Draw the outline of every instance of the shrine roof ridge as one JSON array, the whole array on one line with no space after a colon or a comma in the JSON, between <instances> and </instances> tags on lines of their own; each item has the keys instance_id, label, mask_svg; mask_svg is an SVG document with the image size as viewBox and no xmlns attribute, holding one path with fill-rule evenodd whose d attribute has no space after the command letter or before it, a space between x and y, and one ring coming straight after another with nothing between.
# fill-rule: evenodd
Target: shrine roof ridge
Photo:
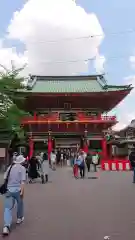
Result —
<instances>
[{"instance_id":1,"label":"shrine roof ridge","mask_svg":"<svg viewBox=\"0 0 135 240\"><path fill-rule=\"evenodd\" d=\"M48 80L46 81L55 80L72 80L70 79L75 80L84 80L82 79L89 80L95 80L99 78L101 78L101 80L104 76L104 74L93 74L91 75L55 75L57 76L53 75L52 76L48 75L50 76L45 75L47 76L41 75L30 75L29 74L30 78L35 78L40 81L43 81Z\"/></svg>"}]
</instances>

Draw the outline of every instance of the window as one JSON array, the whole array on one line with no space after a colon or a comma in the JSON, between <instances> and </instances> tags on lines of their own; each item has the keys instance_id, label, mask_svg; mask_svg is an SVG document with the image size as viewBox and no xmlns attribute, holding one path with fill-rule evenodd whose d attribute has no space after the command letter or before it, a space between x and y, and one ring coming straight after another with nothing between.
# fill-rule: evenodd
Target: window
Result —
<instances>
[{"instance_id":1,"label":"window","mask_svg":"<svg viewBox=\"0 0 135 240\"><path fill-rule=\"evenodd\" d=\"M65 121L75 121L76 119L76 113L60 113L60 120Z\"/></svg>"}]
</instances>

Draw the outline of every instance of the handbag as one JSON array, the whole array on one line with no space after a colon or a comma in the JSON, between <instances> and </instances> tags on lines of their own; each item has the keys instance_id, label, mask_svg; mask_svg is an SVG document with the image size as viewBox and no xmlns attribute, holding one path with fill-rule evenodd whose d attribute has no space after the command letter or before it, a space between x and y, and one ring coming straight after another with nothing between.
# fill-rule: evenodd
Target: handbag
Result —
<instances>
[{"instance_id":1,"label":"handbag","mask_svg":"<svg viewBox=\"0 0 135 240\"><path fill-rule=\"evenodd\" d=\"M12 168L14 164L13 163L10 167L8 172L7 175L6 180L5 178L4 182L0 187L0 194L3 195L7 192L7 188L9 176Z\"/></svg>"}]
</instances>

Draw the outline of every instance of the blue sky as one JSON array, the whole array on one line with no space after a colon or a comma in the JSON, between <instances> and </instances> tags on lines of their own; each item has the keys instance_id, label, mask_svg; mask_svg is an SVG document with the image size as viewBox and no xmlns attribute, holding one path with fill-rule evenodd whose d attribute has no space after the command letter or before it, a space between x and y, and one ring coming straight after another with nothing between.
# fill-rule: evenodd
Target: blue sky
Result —
<instances>
[{"instance_id":1,"label":"blue sky","mask_svg":"<svg viewBox=\"0 0 135 240\"><path fill-rule=\"evenodd\" d=\"M76 0L77 4L81 5L87 12L94 12L97 16L104 31L105 35L105 39L104 39L100 49L100 53L104 55L106 59L105 68L106 76L110 83L116 84L120 84L125 83L125 78L131 75L135 75L135 70L132 69L129 62L129 57L135 54L135 14L134 16L135 8L135 0L122 1L122 0L117 1L115 0L111 1L103 0L102 1L96 0ZM6 32L7 27L14 12L22 8L22 7L26 0L11 0L13 1L5 0L1 0L0 7L0 38L3 38ZM135 112L132 103L131 105L131 100L133 100L133 96L127 98L125 102L124 108L128 109L129 112ZM11 41L6 44L9 46L13 46ZM132 33L127 32L133 29ZM118 34L111 34L117 32ZM120 115L120 110L118 110L118 111ZM118 33L125 32L122 34ZM12 4L9 3L12 2Z\"/></svg>"},{"instance_id":2,"label":"blue sky","mask_svg":"<svg viewBox=\"0 0 135 240\"><path fill-rule=\"evenodd\" d=\"M121 83L124 77L135 73L132 71L128 60L129 56L133 54L135 49L135 16L134 14L135 10L135 0L124 1L120 0L119 1L115 0L111 1L101 0L103 1L95 0L91 1L87 0L78 0L78 3L82 5L88 12L95 12L100 22L105 34L105 38L101 47L101 51L105 56L107 61L105 65L105 69L108 75L109 79L112 83ZM114 35L109 33L122 32L126 33ZM125 32L133 28L134 32L132 33L127 33ZM116 56L116 59L111 58Z\"/></svg>"}]
</instances>

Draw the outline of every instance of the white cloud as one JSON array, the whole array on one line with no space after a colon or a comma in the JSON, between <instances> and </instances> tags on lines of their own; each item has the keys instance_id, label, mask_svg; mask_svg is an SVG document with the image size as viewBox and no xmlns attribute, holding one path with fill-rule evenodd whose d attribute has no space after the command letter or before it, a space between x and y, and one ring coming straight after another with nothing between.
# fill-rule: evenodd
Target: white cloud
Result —
<instances>
[{"instance_id":1,"label":"white cloud","mask_svg":"<svg viewBox=\"0 0 135 240\"><path fill-rule=\"evenodd\" d=\"M106 62L105 56L102 56L98 54L95 59L94 66L95 68L97 73L99 74L103 74L104 72L104 68L105 60Z\"/></svg>"},{"instance_id":2,"label":"white cloud","mask_svg":"<svg viewBox=\"0 0 135 240\"><path fill-rule=\"evenodd\" d=\"M95 66L98 72L101 71L104 60L99 59L99 48L104 36L103 32L96 15L92 13L90 14L86 13L82 7L76 5L75 1L71 0L28 0L21 10L15 13L8 28L8 37L12 39L18 39L25 44L28 55L28 62L30 71L32 74L51 75L70 75L74 73L82 73L88 72L88 64L85 60L97 57L96 60ZM83 38L86 36L91 36L88 38Z\"/></svg>"},{"instance_id":3,"label":"white cloud","mask_svg":"<svg viewBox=\"0 0 135 240\"><path fill-rule=\"evenodd\" d=\"M129 57L129 61L131 66L131 68L135 69L135 56L133 55Z\"/></svg>"},{"instance_id":4,"label":"white cloud","mask_svg":"<svg viewBox=\"0 0 135 240\"><path fill-rule=\"evenodd\" d=\"M127 115L123 114L125 115L119 114L121 115L119 119L118 118L119 121L112 129L116 131L122 130L123 129L130 124L133 119L134 119L135 115L134 114L134 118L133 115Z\"/></svg>"},{"instance_id":5,"label":"white cloud","mask_svg":"<svg viewBox=\"0 0 135 240\"><path fill-rule=\"evenodd\" d=\"M116 130L120 130L124 128L130 124L133 119L135 119L135 111L134 107L135 97L135 75L129 75L124 79L124 83L127 84L131 84L133 86L133 90L131 91L130 96L122 101L116 110L117 110L119 118L119 123L114 126L115 131ZM132 68L135 69L135 56L133 55L131 56L130 56L129 60Z\"/></svg>"},{"instance_id":6,"label":"white cloud","mask_svg":"<svg viewBox=\"0 0 135 240\"><path fill-rule=\"evenodd\" d=\"M3 40L0 40L0 71L3 71L4 69L4 68L8 70L11 70L12 63L14 64L16 68L20 68L26 64L28 62L27 55L26 53L21 54L17 54L16 49L14 48L7 48L3 46ZM22 73L24 76L27 75L28 75L28 68L26 67Z\"/></svg>"},{"instance_id":7,"label":"white cloud","mask_svg":"<svg viewBox=\"0 0 135 240\"><path fill-rule=\"evenodd\" d=\"M133 119L135 119L135 112L129 113L127 111L127 115L125 112L121 112L119 119L119 123L114 126L113 129L114 130L118 131L124 128L130 124Z\"/></svg>"},{"instance_id":8,"label":"white cloud","mask_svg":"<svg viewBox=\"0 0 135 240\"><path fill-rule=\"evenodd\" d=\"M112 128L115 130L120 130L124 128L130 124L133 119L135 119L135 111L134 107L135 95L135 89L133 89L128 97L121 102L120 103L112 112L114 113L115 112L118 117L118 124L117 124ZM124 83L128 85L128 84L132 84L133 87L135 87L135 75L130 75L124 79Z\"/></svg>"}]
</instances>

